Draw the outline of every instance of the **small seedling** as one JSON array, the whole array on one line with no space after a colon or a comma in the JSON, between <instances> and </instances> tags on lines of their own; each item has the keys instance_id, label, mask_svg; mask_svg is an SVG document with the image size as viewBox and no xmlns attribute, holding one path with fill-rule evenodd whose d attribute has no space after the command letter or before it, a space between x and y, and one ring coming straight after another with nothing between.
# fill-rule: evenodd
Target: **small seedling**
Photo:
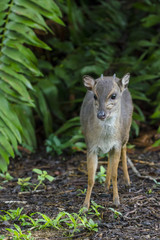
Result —
<instances>
[{"instance_id":1,"label":"small seedling","mask_svg":"<svg viewBox=\"0 0 160 240\"><path fill-rule=\"evenodd\" d=\"M87 221L85 225L86 227L89 231L93 231L98 232L98 224L93 221L93 219L89 219L89 221Z\"/></svg>"},{"instance_id":2,"label":"small seedling","mask_svg":"<svg viewBox=\"0 0 160 240\"><path fill-rule=\"evenodd\" d=\"M93 201L91 201L92 205L91 203L91 208L88 213L88 214L92 214L96 216L100 219L100 215L101 215L99 211L98 212L98 208L105 208L102 206L97 204Z\"/></svg>"},{"instance_id":3,"label":"small seedling","mask_svg":"<svg viewBox=\"0 0 160 240\"><path fill-rule=\"evenodd\" d=\"M60 140L56 135L52 134L51 134L48 139L47 139L45 143L46 147L46 152L49 153L54 153L52 154L56 153L57 155L61 155L63 151L62 144Z\"/></svg>"},{"instance_id":4,"label":"small seedling","mask_svg":"<svg viewBox=\"0 0 160 240\"><path fill-rule=\"evenodd\" d=\"M96 223L91 219L90 218L88 222L88 220L85 213L85 208L81 208L79 212L79 215L78 216L80 220L84 227L88 229L90 231L96 231L97 233L98 229L98 224Z\"/></svg>"},{"instance_id":5,"label":"small seedling","mask_svg":"<svg viewBox=\"0 0 160 240\"><path fill-rule=\"evenodd\" d=\"M35 239L31 236L31 232L29 231L28 230L28 235L23 233L21 229L18 225L14 224L15 229L6 228L6 230L10 232L13 240L23 240L21 239L26 240L33 240Z\"/></svg>"},{"instance_id":6,"label":"small seedling","mask_svg":"<svg viewBox=\"0 0 160 240\"><path fill-rule=\"evenodd\" d=\"M85 194L87 190L86 189L82 190L83 189L79 189L76 191L80 193L77 194L77 196L84 195Z\"/></svg>"},{"instance_id":7,"label":"small seedling","mask_svg":"<svg viewBox=\"0 0 160 240\"><path fill-rule=\"evenodd\" d=\"M128 143L127 146L128 149L134 149L135 147L136 146Z\"/></svg>"},{"instance_id":8,"label":"small seedling","mask_svg":"<svg viewBox=\"0 0 160 240\"><path fill-rule=\"evenodd\" d=\"M18 185L20 185L22 193L24 191L30 190L30 186L33 184L29 182L31 178L32 177L28 177L26 178L18 178L18 183L17 181Z\"/></svg>"},{"instance_id":9,"label":"small seedling","mask_svg":"<svg viewBox=\"0 0 160 240\"><path fill-rule=\"evenodd\" d=\"M47 215L41 213L37 213L43 217L43 219L41 219L41 222L45 223L44 224L40 226L40 229L48 228L49 227L53 227L59 230L61 228L62 228L61 224L59 223L63 220L60 219L66 215L65 212L59 212L59 213L55 219L52 219L47 216Z\"/></svg>"},{"instance_id":10,"label":"small seedling","mask_svg":"<svg viewBox=\"0 0 160 240\"><path fill-rule=\"evenodd\" d=\"M7 215L0 215L0 221L4 222L10 220L11 219L9 215L5 214Z\"/></svg>"},{"instance_id":11,"label":"small seedling","mask_svg":"<svg viewBox=\"0 0 160 240\"><path fill-rule=\"evenodd\" d=\"M160 146L160 139L156 140L154 143L153 145L152 143L152 147L156 147Z\"/></svg>"},{"instance_id":12,"label":"small seedling","mask_svg":"<svg viewBox=\"0 0 160 240\"><path fill-rule=\"evenodd\" d=\"M119 216L123 216L121 212L114 210L116 209L110 208L109 209L114 213L114 217L116 220Z\"/></svg>"},{"instance_id":13,"label":"small seedling","mask_svg":"<svg viewBox=\"0 0 160 240\"><path fill-rule=\"evenodd\" d=\"M159 187L160 189L160 182L159 182L155 179L154 178L155 185L154 183L153 188L158 188Z\"/></svg>"},{"instance_id":14,"label":"small seedling","mask_svg":"<svg viewBox=\"0 0 160 240\"><path fill-rule=\"evenodd\" d=\"M23 208L16 208L18 209L14 210L11 209L7 211L2 210L0 211L7 213L5 215L1 216L0 217L0 218L5 221L8 220L6 221L11 220L19 219L19 218L21 215L22 210L23 212Z\"/></svg>"},{"instance_id":15,"label":"small seedling","mask_svg":"<svg viewBox=\"0 0 160 240\"><path fill-rule=\"evenodd\" d=\"M104 167L102 166L100 166L100 170L95 177L95 180L99 180L97 181L102 184L103 183L105 182L106 176L106 171Z\"/></svg>"},{"instance_id":16,"label":"small seedling","mask_svg":"<svg viewBox=\"0 0 160 240\"><path fill-rule=\"evenodd\" d=\"M13 177L7 172L5 173L0 173L0 177L4 179L6 179L2 182L7 182L13 180Z\"/></svg>"},{"instance_id":17,"label":"small seedling","mask_svg":"<svg viewBox=\"0 0 160 240\"><path fill-rule=\"evenodd\" d=\"M34 190L35 192L40 185L45 185L44 182L46 179L50 181L51 183L54 179L54 177L53 177L46 172L48 171L43 171L39 169L33 169L32 171L38 174L38 179L39 183L35 186Z\"/></svg>"},{"instance_id":18,"label":"small seedling","mask_svg":"<svg viewBox=\"0 0 160 240\"><path fill-rule=\"evenodd\" d=\"M31 217L36 213L33 213L29 216L25 214L22 215L19 219L22 223L21 222L21 226L29 226L36 229L40 229L42 225L43 219L36 219L36 220Z\"/></svg>"},{"instance_id":19,"label":"small seedling","mask_svg":"<svg viewBox=\"0 0 160 240\"><path fill-rule=\"evenodd\" d=\"M77 213L73 213L71 214L67 212L64 212L67 217L68 218L63 219L63 222L70 228L68 229L72 229L72 234L69 236L73 236L75 232L79 232L80 231L79 228L83 225L79 220L79 215Z\"/></svg>"},{"instance_id":20,"label":"small seedling","mask_svg":"<svg viewBox=\"0 0 160 240\"><path fill-rule=\"evenodd\" d=\"M150 194L152 194L152 189L150 189L152 188L148 189L147 193Z\"/></svg>"}]
</instances>

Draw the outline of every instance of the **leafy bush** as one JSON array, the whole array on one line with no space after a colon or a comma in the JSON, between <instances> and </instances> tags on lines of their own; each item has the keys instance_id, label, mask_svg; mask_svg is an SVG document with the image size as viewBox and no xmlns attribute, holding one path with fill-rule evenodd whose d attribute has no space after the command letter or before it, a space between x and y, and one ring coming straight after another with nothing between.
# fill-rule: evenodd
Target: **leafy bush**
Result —
<instances>
[{"instance_id":1,"label":"leafy bush","mask_svg":"<svg viewBox=\"0 0 160 240\"><path fill-rule=\"evenodd\" d=\"M36 131L44 138L53 132L60 142L60 147L77 133L79 127L73 126L64 133L56 133L60 127L64 125L67 120L74 118L78 115L81 103L84 96L85 90L81 82L82 75L87 74L97 77L102 74L111 76L115 72L119 78L126 72L131 72L130 88L135 107L133 116L132 133L138 135L140 123L144 121L158 129L160 114L160 97L159 58L160 54L159 43L160 38L159 31L160 18L157 16L160 11L160 2L154 0L132 1L104 0L92 1L88 0L84 1L64 0L58 1L46 0L44 5L41 0L3 0L0 4L0 44L1 48L0 55L0 149L0 169L5 171L9 162L9 156L13 157L18 145L22 143L35 148L37 144ZM65 27L61 20L62 14ZM70 148L74 147L70 141ZM53 51L48 52L52 47ZM51 32L55 32L54 37ZM159 145L159 140L155 143ZM55 145L55 153L57 149Z\"/></svg>"},{"instance_id":2,"label":"leafy bush","mask_svg":"<svg viewBox=\"0 0 160 240\"><path fill-rule=\"evenodd\" d=\"M146 122L153 125L157 129L160 117L160 107L159 102L160 96L159 92L160 84L158 67L159 65L159 53L160 53L158 41L160 40L159 29L160 18L156 16L160 9L160 3L154 0L149 1L145 0L141 2L137 1L119 1L115 0L111 1L80 1L77 3L73 0L57 2L61 9L66 21L67 30L65 35L58 34L60 37L48 40L58 57L53 57L56 63L52 73L50 73L61 90L58 94L63 103L60 107L60 110L71 117L78 110L84 94L85 89L82 86L81 81L82 75L87 74L97 77L103 73L106 75L113 75L115 72L119 78L126 72L131 72L130 89L135 106L133 116L132 133L138 135L139 131L140 122Z\"/></svg>"},{"instance_id":3,"label":"leafy bush","mask_svg":"<svg viewBox=\"0 0 160 240\"><path fill-rule=\"evenodd\" d=\"M46 141L45 143L46 147L46 152L54 155L56 153L57 155L61 155L62 154L64 150L69 149L73 151L84 151L82 150L86 149L86 145L84 142L84 137L80 129L80 119L79 117L75 117L65 122L54 134L52 133ZM60 138L59 135L62 136L60 140Z\"/></svg>"},{"instance_id":4,"label":"leafy bush","mask_svg":"<svg viewBox=\"0 0 160 240\"><path fill-rule=\"evenodd\" d=\"M41 117L45 125L45 132L52 131L46 126L50 126L51 118L46 106L46 101L38 83L39 82L43 81L43 75L38 66L38 60L33 50L33 47L46 49L47 50L52 50L45 42L38 38L34 30L46 33L47 31L52 32L44 20L49 19L60 24L63 24L59 17L61 17L61 13L57 5L51 0L46 0L44 5L43 1L30 0L2 0L0 4L0 48L1 46L0 55L0 102L1 100L0 109L0 170L5 171L9 162L9 156L14 157L14 153L17 149L17 144L24 142L30 145L36 146L36 140L34 128L34 122L33 111L30 107L35 107L35 97L39 108L35 108ZM44 114L44 108L45 110L45 117Z\"/></svg>"}]
</instances>

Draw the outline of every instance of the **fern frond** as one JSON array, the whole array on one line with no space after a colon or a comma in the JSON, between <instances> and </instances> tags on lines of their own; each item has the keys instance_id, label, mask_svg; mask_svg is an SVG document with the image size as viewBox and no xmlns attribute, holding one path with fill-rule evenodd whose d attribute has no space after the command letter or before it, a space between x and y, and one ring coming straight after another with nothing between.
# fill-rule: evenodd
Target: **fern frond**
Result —
<instances>
[{"instance_id":1,"label":"fern frond","mask_svg":"<svg viewBox=\"0 0 160 240\"><path fill-rule=\"evenodd\" d=\"M34 77L42 77L43 75L38 68L38 62L35 55L29 46L34 46L48 50L52 50L48 45L38 38L33 29L39 29L46 32L48 31L52 32L46 23L44 17L52 20L60 24L64 24L60 18L61 13L58 7L53 0L1 0L0 5L0 100L1 104L0 109L0 169L6 170L6 166L4 163L4 158L7 165L10 154L13 158L14 154L13 147L16 151L18 142L21 143L21 135L25 140L27 142L35 145L35 135L33 127L32 127L27 131L33 131L28 134L26 129L28 125L33 126L30 119L27 121L19 121L24 111L25 105L28 105L28 108L34 106L34 102L28 91L33 89L30 79ZM13 106L17 106L17 111L13 112Z\"/></svg>"}]
</instances>

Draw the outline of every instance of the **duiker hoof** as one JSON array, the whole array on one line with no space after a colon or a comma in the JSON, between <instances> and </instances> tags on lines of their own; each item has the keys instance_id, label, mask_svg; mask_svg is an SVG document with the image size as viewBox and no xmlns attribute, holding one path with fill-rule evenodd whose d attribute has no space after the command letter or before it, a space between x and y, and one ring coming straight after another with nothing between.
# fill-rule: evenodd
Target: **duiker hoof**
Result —
<instances>
[{"instance_id":1,"label":"duiker hoof","mask_svg":"<svg viewBox=\"0 0 160 240\"><path fill-rule=\"evenodd\" d=\"M86 203L83 203L82 209L83 207L83 212L87 212L89 210L90 204Z\"/></svg>"},{"instance_id":2,"label":"duiker hoof","mask_svg":"<svg viewBox=\"0 0 160 240\"><path fill-rule=\"evenodd\" d=\"M129 188L131 184L130 185L130 180L128 179L126 180L125 181L125 185L128 189Z\"/></svg>"},{"instance_id":3,"label":"duiker hoof","mask_svg":"<svg viewBox=\"0 0 160 240\"><path fill-rule=\"evenodd\" d=\"M87 213L89 209L83 206L82 207L80 211L82 215L83 214Z\"/></svg>"},{"instance_id":4,"label":"duiker hoof","mask_svg":"<svg viewBox=\"0 0 160 240\"><path fill-rule=\"evenodd\" d=\"M117 208L120 204L119 197L115 198L113 201L113 203Z\"/></svg>"}]
</instances>

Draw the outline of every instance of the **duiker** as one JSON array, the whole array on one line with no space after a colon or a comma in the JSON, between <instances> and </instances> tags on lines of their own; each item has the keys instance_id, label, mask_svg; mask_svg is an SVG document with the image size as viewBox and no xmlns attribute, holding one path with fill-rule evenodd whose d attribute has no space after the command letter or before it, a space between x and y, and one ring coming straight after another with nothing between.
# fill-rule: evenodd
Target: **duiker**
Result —
<instances>
[{"instance_id":1,"label":"duiker","mask_svg":"<svg viewBox=\"0 0 160 240\"><path fill-rule=\"evenodd\" d=\"M113 77L109 76L103 77L103 75L96 80L89 76L83 76L84 85L88 90L84 99L81 109L80 117L81 121L82 129L85 139L87 146L87 157L88 179L88 187L86 197L84 203L84 207L89 208L90 204L90 200L92 189L94 185L98 159L98 154L100 151L104 153L109 153L108 165L106 179L106 183L108 190L110 186L110 182L112 179L113 191L113 203L117 206L120 204L117 185L117 173L119 162L121 156L125 183L128 187L130 185L130 181L128 173L126 155L126 145L128 141L130 128L131 125L133 108L131 96L127 87L129 82L130 75L128 72L121 80L114 75Z\"/></svg>"}]
</instances>

